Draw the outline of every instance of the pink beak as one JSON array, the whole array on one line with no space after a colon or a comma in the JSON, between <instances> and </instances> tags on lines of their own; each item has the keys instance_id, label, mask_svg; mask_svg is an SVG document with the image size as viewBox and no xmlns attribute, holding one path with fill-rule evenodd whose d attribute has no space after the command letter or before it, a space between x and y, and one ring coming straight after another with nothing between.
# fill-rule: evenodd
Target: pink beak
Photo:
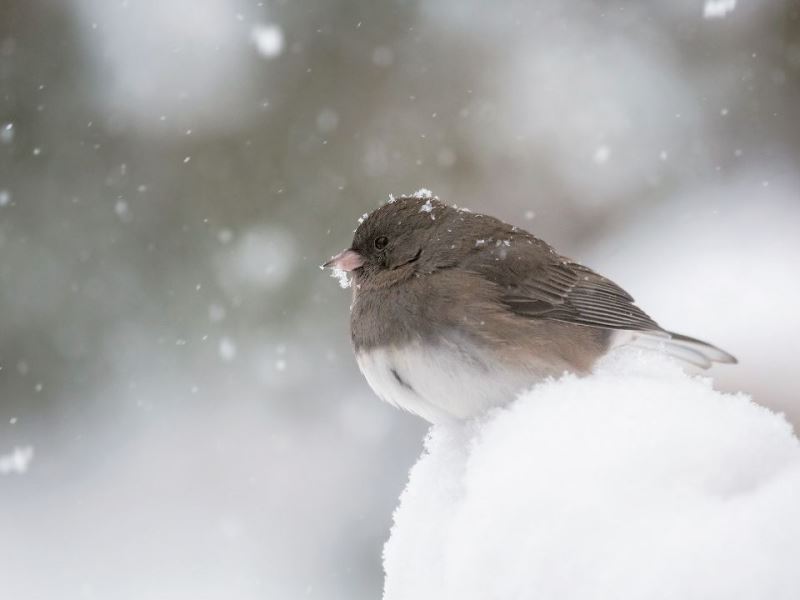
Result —
<instances>
[{"instance_id":1,"label":"pink beak","mask_svg":"<svg viewBox=\"0 0 800 600\"><path fill-rule=\"evenodd\" d=\"M322 265L323 268L331 268L349 272L359 268L364 265L364 259L357 251L350 249L346 249L341 252Z\"/></svg>"}]
</instances>

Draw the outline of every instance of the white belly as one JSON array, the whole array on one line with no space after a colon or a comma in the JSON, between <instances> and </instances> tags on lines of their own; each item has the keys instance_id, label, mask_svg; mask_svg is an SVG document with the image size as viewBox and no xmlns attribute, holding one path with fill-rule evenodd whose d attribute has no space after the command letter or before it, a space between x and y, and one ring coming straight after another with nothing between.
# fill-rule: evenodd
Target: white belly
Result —
<instances>
[{"instance_id":1,"label":"white belly","mask_svg":"<svg viewBox=\"0 0 800 600\"><path fill-rule=\"evenodd\" d=\"M542 378L545 372L552 373L552 369L531 367L524 369L506 366L486 351L481 351L453 343L444 342L437 345L410 344L401 348L389 347L359 352L356 357L361 371L376 394L387 402L416 414L433 423L472 417L490 408L511 402L518 393L528 388Z\"/></svg>"}]
</instances>

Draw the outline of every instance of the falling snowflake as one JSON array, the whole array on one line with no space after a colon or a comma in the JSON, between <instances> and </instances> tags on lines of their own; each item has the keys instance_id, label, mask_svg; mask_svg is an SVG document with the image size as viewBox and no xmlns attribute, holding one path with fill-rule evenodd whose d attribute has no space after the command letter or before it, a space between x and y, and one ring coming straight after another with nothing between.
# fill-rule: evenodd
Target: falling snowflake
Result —
<instances>
[{"instance_id":1,"label":"falling snowflake","mask_svg":"<svg viewBox=\"0 0 800 600\"><path fill-rule=\"evenodd\" d=\"M4 475L13 473L20 474L26 473L34 455L34 450L32 446L13 447L12 452L0 456L0 474Z\"/></svg>"},{"instance_id":2,"label":"falling snowflake","mask_svg":"<svg viewBox=\"0 0 800 600\"><path fill-rule=\"evenodd\" d=\"M259 54L263 57L268 59L272 59L280 55L283 51L285 43L283 31L279 26L272 24L258 25L253 28L251 32L251 38L254 43Z\"/></svg>"},{"instance_id":3,"label":"falling snowflake","mask_svg":"<svg viewBox=\"0 0 800 600\"><path fill-rule=\"evenodd\" d=\"M706 19L717 19L724 18L736 8L736 0L706 0L703 10L703 17Z\"/></svg>"},{"instance_id":4,"label":"falling snowflake","mask_svg":"<svg viewBox=\"0 0 800 600\"><path fill-rule=\"evenodd\" d=\"M234 341L228 337L224 337L220 339L218 347L218 352L221 359L226 362L230 362L234 360L237 354L237 347Z\"/></svg>"}]
</instances>

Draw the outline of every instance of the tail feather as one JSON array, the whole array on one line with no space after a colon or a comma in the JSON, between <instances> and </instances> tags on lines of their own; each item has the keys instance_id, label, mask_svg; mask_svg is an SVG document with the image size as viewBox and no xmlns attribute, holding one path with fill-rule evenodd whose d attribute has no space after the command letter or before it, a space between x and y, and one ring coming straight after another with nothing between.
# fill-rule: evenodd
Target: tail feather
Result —
<instances>
[{"instance_id":1,"label":"tail feather","mask_svg":"<svg viewBox=\"0 0 800 600\"><path fill-rule=\"evenodd\" d=\"M704 369L711 367L713 363L737 364L737 360L734 356L715 346L701 340L680 334L661 330L651 331L630 331L620 342L642 348L662 350L673 357Z\"/></svg>"},{"instance_id":2,"label":"tail feather","mask_svg":"<svg viewBox=\"0 0 800 600\"><path fill-rule=\"evenodd\" d=\"M683 345L700 351L707 355L712 362L728 364L738 364L737 360L733 355L709 343L685 335L669 332L671 337L670 341L675 344Z\"/></svg>"}]
</instances>

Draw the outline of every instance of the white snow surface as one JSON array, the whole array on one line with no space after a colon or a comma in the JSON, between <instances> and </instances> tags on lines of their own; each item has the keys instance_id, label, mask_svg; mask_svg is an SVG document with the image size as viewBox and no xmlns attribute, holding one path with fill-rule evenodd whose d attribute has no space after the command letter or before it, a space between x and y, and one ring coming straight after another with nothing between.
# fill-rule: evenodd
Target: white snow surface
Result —
<instances>
[{"instance_id":1,"label":"white snow surface","mask_svg":"<svg viewBox=\"0 0 800 600\"><path fill-rule=\"evenodd\" d=\"M385 600L469 599L577 599L786 600L800 598L800 443L783 417L755 404L748 396L715 392L710 380L689 375L664 356L627 349L611 354L586 378L569 375L543 383L481 420L431 428L424 453L411 472L384 552Z\"/></svg>"}]
</instances>

